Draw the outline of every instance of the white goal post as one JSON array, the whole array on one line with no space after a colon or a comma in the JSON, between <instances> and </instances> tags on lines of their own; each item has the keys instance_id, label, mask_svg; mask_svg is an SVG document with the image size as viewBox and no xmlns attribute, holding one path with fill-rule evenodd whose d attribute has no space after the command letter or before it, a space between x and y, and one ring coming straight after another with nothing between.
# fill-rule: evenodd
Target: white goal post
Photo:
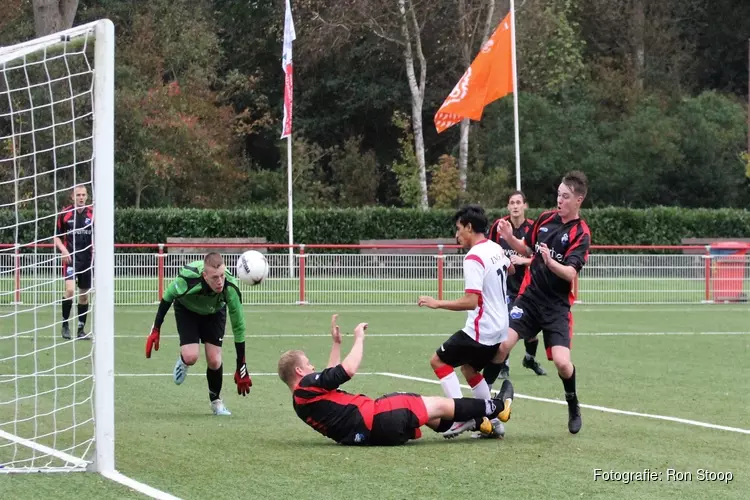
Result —
<instances>
[{"instance_id":1,"label":"white goal post","mask_svg":"<svg viewBox=\"0 0 750 500\"><path fill-rule=\"evenodd\" d=\"M104 475L115 474L114 451L114 59L115 36L113 23L105 19L12 46L0 48L0 245L0 281L12 279L19 285L15 297L0 292L0 473L96 470ZM63 293L65 286L60 254L54 247L56 222L63 207L70 204L74 186L86 186L88 193L87 207L93 209L93 221L86 220L88 231L93 232L94 258L88 266L92 279L89 295L88 338L76 339L76 323L87 315L76 311L77 289L73 297L71 339L61 338ZM12 266L21 271L13 278ZM74 248L71 254L90 250Z\"/></svg>"}]
</instances>

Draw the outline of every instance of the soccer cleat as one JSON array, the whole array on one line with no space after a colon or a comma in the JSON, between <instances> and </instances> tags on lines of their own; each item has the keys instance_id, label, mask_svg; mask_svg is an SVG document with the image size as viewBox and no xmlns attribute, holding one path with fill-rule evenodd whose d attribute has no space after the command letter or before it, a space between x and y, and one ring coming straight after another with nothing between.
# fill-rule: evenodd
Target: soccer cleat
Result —
<instances>
[{"instance_id":1,"label":"soccer cleat","mask_svg":"<svg viewBox=\"0 0 750 500\"><path fill-rule=\"evenodd\" d=\"M472 434L472 438L479 439L500 439L504 437L505 431L504 424L497 419L493 419L491 420L485 417L482 422L479 428L479 432Z\"/></svg>"},{"instance_id":2,"label":"soccer cleat","mask_svg":"<svg viewBox=\"0 0 750 500\"><path fill-rule=\"evenodd\" d=\"M497 418L502 422L506 422L510 419L511 413L511 408L514 395L514 390L510 379L505 379L500 390L495 397L495 403L499 409L500 407L504 408L497 414Z\"/></svg>"},{"instance_id":3,"label":"soccer cleat","mask_svg":"<svg viewBox=\"0 0 750 500\"><path fill-rule=\"evenodd\" d=\"M71 339L71 335L69 327L67 324L63 324L62 327L62 338L66 340L70 340Z\"/></svg>"},{"instance_id":4,"label":"soccer cleat","mask_svg":"<svg viewBox=\"0 0 750 500\"><path fill-rule=\"evenodd\" d=\"M580 430L582 426L582 419L580 410L580 406L576 396L570 397L566 396L566 400L568 404L568 410L569 416L568 427L570 434L577 434Z\"/></svg>"},{"instance_id":5,"label":"soccer cleat","mask_svg":"<svg viewBox=\"0 0 750 500\"><path fill-rule=\"evenodd\" d=\"M189 367L183 362L181 357L179 357L174 367L173 374L173 379L175 384L179 385L183 383L186 377L187 373Z\"/></svg>"},{"instance_id":6,"label":"soccer cleat","mask_svg":"<svg viewBox=\"0 0 750 500\"><path fill-rule=\"evenodd\" d=\"M228 416L232 414L226 407L221 399L217 399L213 401L212 400L211 404L212 414L219 416Z\"/></svg>"},{"instance_id":7,"label":"soccer cleat","mask_svg":"<svg viewBox=\"0 0 750 500\"><path fill-rule=\"evenodd\" d=\"M506 363L502 363L500 368L499 377L503 379L508 379L509 377L509 365Z\"/></svg>"},{"instance_id":8,"label":"soccer cleat","mask_svg":"<svg viewBox=\"0 0 750 500\"><path fill-rule=\"evenodd\" d=\"M450 429L449 429L442 434L444 438L451 439L456 437L464 432L468 431L472 431L481 426L482 422L478 419L475 419L464 422L454 422Z\"/></svg>"},{"instance_id":9,"label":"soccer cleat","mask_svg":"<svg viewBox=\"0 0 750 500\"><path fill-rule=\"evenodd\" d=\"M547 375L546 371L542 367L538 361L534 358L524 357L522 363L523 367L527 368L535 372L536 375L541 376Z\"/></svg>"},{"instance_id":10,"label":"soccer cleat","mask_svg":"<svg viewBox=\"0 0 750 500\"><path fill-rule=\"evenodd\" d=\"M90 339L89 335L88 334L84 332L84 327L83 325L79 325L77 332L77 339Z\"/></svg>"}]
</instances>

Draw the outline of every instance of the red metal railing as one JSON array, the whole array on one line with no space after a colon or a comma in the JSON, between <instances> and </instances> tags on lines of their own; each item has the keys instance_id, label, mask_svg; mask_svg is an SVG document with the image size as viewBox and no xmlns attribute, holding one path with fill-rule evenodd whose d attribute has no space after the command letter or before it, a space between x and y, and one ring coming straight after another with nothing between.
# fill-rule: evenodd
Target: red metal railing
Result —
<instances>
[{"instance_id":1,"label":"red metal railing","mask_svg":"<svg viewBox=\"0 0 750 500\"><path fill-rule=\"evenodd\" d=\"M158 298L163 297L165 277L165 260L169 249L201 248L206 249L216 248L244 250L261 248L279 250L292 248L297 249L299 293L299 303L305 303L306 293L306 261L310 250L318 249L325 250L365 250L369 249L386 250L438 250L435 255L437 295L440 300L444 295L445 265L445 249L458 249L460 245L408 244L297 244L293 245L272 243L239 244L235 243L154 243L150 244L136 243L125 243L115 244L115 249L156 249L158 286ZM711 301L711 273L710 246L698 245L592 245L591 252L624 251L672 251L682 253L702 254L705 258L705 301ZM21 302L21 250L34 248L53 249L54 245L50 243L31 243L22 245L0 244L0 250L14 249L14 269L15 301ZM573 284L573 296L578 296L579 285L577 278Z\"/></svg>"}]
</instances>

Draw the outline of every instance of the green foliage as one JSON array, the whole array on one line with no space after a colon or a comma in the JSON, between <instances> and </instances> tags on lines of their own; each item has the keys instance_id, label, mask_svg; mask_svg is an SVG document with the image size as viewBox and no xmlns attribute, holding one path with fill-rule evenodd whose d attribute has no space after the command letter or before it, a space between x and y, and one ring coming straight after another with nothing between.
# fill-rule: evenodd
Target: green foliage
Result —
<instances>
[{"instance_id":1,"label":"green foliage","mask_svg":"<svg viewBox=\"0 0 750 500\"><path fill-rule=\"evenodd\" d=\"M681 245L681 239L691 237L720 238L743 238L750 234L750 211L730 209L685 209L669 207L659 207L647 209L609 208L583 210L582 215L591 228L593 245ZM243 210L157 209L121 209L116 211L115 236L117 243L155 243L166 242L167 237L206 237L221 238L244 237L264 237L270 242L283 243L287 241L286 225L287 213L285 209L254 208ZM295 241L302 243L357 243L363 239L437 238L450 237L453 233L452 218L454 210L389 209L380 207L344 209L299 209L294 211ZM54 231L54 218L52 213L43 213L37 223L19 225L19 242L25 243L49 237ZM11 227L15 226L15 212L0 210L0 227ZM0 243L13 243L14 231L4 231L0 236ZM33 212L23 211L19 213L21 222L34 221ZM491 219L505 215L505 209L492 209L487 212ZM527 210L527 217L537 217L542 209Z\"/></svg>"},{"instance_id":2,"label":"green foliage","mask_svg":"<svg viewBox=\"0 0 750 500\"><path fill-rule=\"evenodd\" d=\"M457 162L454 156L448 155L442 155L439 159L439 163L430 168L431 176L431 181L428 190L429 197L433 207L437 209L452 208L456 208L458 204L461 193L461 186Z\"/></svg>"},{"instance_id":3,"label":"green foliage","mask_svg":"<svg viewBox=\"0 0 750 500\"><path fill-rule=\"evenodd\" d=\"M395 174L399 190L399 194L403 205L407 207L416 207L420 205L421 199L421 193L419 181L419 168L413 144L414 142L409 118L403 113L399 112L395 112L392 119L392 123L404 132L399 140L400 150L400 158L394 161L391 167L391 171Z\"/></svg>"},{"instance_id":4,"label":"green foliage","mask_svg":"<svg viewBox=\"0 0 750 500\"><path fill-rule=\"evenodd\" d=\"M574 83L583 77L585 70L583 55L584 44L580 36L578 24L572 16L576 4L576 0L546 0L542 2L538 0L532 0L519 10L517 23L519 52L519 76L521 88L541 93L557 93L562 89Z\"/></svg>"},{"instance_id":5,"label":"green foliage","mask_svg":"<svg viewBox=\"0 0 750 500\"><path fill-rule=\"evenodd\" d=\"M330 166L332 173L333 185L338 187L338 205L342 207L355 207L376 204L377 189L380 181L380 174L374 152L370 151L361 152L362 137L353 137L346 140L341 148L335 147L331 152Z\"/></svg>"}]
</instances>

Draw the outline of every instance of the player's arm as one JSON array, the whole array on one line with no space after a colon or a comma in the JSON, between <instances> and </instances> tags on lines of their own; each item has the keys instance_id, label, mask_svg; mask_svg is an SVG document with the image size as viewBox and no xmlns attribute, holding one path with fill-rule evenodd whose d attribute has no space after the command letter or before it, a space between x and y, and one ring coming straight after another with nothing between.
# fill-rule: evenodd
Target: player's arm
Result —
<instances>
[{"instance_id":1,"label":"player's arm","mask_svg":"<svg viewBox=\"0 0 750 500\"><path fill-rule=\"evenodd\" d=\"M423 296L419 298L418 303L420 307L425 306L434 309L441 309L453 311L465 311L475 309L478 305L479 297L481 293L479 290L467 290L461 298L454 300L438 300L428 296Z\"/></svg>"},{"instance_id":2,"label":"player's arm","mask_svg":"<svg viewBox=\"0 0 750 500\"><path fill-rule=\"evenodd\" d=\"M534 229L528 233L524 239L519 239L514 236L512 232L512 224L507 220L501 219L496 222L497 230L505 241L521 256L531 256L532 252L529 235Z\"/></svg>"},{"instance_id":3,"label":"player's arm","mask_svg":"<svg viewBox=\"0 0 750 500\"><path fill-rule=\"evenodd\" d=\"M252 382L247 369L245 353L245 329L246 329L242 307L242 302L241 293L238 287L233 283L227 280L226 284L227 304L234 339L236 355L236 371L234 377L237 389L239 395L246 396L252 386Z\"/></svg>"},{"instance_id":4,"label":"player's arm","mask_svg":"<svg viewBox=\"0 0 750 500\"><path fill-rule=\"evenodd\" d=\"M350 378L354 376L358 370L362 360L364 343L364 334L368 324L366 323L359 323L354 331L354 343L349 353L342 362L341 365L348 376Z\"/></svg>"},{"instance_id":5,"label":"player's arm","mask_svg":"<svg viewBox=\"0 0 750 500\"><path fill-rule=\"evenodd\" d=\"M331 320L331 324L332 346L327 366L329 368L333 367L340 364L340 353L341 335L339 326L337 324L337 314L333 314Z\"/></svg>"},{"instance_id":6,"label":"player's arm","mask_svg":"<svg viewBox=\"0 0 750 500\"><path fill-rule=\"evenodd\" d=\"M419 306L426 306L433 309L443 309L453 311L466 311L473 310L478 306L483 284L484 272L484 263L474 255L470 255L463 261L463 267L465 283L465 295L455 300L437 300L432 297L424 296L420 297L418 301Z\"/></svg>"},{"instance_id":7,"label":"player's arm","mask_svg":"<svg viewBox=\"0 0 750 500\"><path fill-rule=\"evenodd\" d=\"M574 280L587 261L590 244L590 234L583 232L573 241L566 252L564 259L562 263L557 261L551 257L546 245L542 245L542 255L548 268L557 276L570 282Z\"/></svg>"},{"instance_id":8,"label":"player's arm","mask_svg":"<svg viewBox=\"0 0 750 500\"><path fill-rule=\"evenodd\" d=\"M59 250L63 258L67 261L69 261L69 252L66 247L59 235L63 234L64 230L64 224L63 220L64 212L58 215L54 240L55 247Z\"/></svg>"},{"instance_id":9,"label":"player's arm","mask_svg":"<svg viewBox=\"0 0 750 500\"><path fill-rule=\"evenodd\" d=\"M151 331L147 338L145 351L147 359L151 357L152 349L158 351L160 339L160 329L167 314L172 304L176 297L183 295L187 292L187 283L182 277L178 276L169 286L165 292L160 302L152 327Z\"/></svg>"}]
</instances>

